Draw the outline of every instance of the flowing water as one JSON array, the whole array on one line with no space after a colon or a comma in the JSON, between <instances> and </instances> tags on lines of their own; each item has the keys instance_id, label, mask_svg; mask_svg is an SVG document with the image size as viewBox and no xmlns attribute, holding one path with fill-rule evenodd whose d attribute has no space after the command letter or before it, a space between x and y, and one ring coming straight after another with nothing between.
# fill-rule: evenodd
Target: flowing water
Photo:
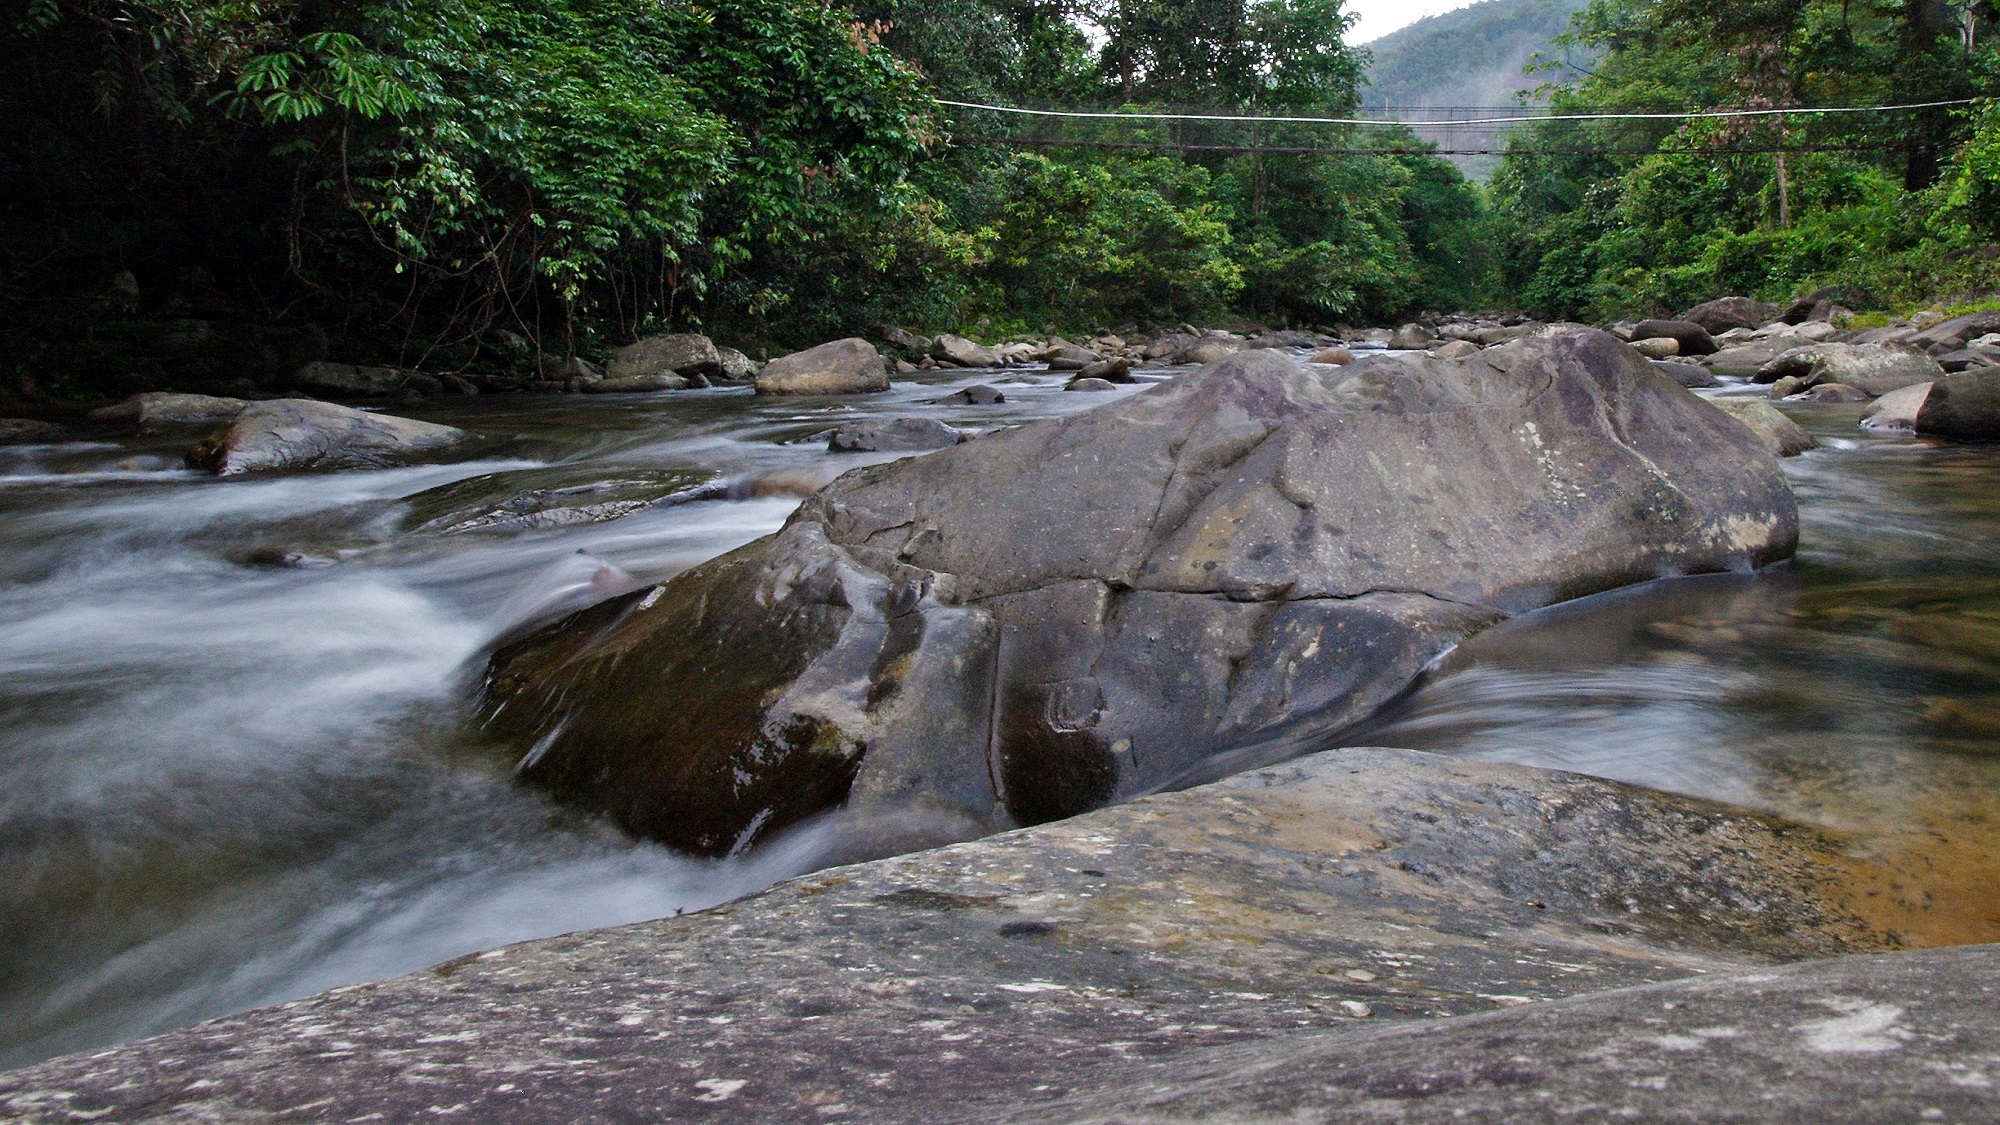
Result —
<instances>
[{"instance_id":1,"label":"flowing water","mask_svg":"<svg viewBox=\"0 0 2000 1125\"><path fill-rule=\"evenodd\" d=\"M409 970L503 942L699 909L839 857L834 825L809 826L747 856L707 862L634 841L513 785L510 756L479 741L463 706L481 656L498 637L599 597L664 577L776 528L811 483L887 455L832 455L809 435L858 416L928 415L975 429L1048 417L1106 402L1040 374L1001 384L1009 401L990 407L928 405L955 386L1006 377L985 372L840 403L759 400L738 389L617 398L513 396L431 403L401 411L487 434L474 459L448 465L221 482L176 468L186 437L0 447L0 1026L0 1067L162 1030L225 1012ZM1851 407L1799 412L1830 446L1787 463L1805 520L1798 562L1760 576L1674 580L1556 608L1482 635L1348 743L1399 745L1575 770L1781 812L1850 835L1858 855L1888 858L1905 876L1859 892L1915 943L1999 936L2000 628L2000 450L1862 435ZM675 498L602 524L461 529L452 504L603 479L634 481Z\"/></svg>"}]
</instances>

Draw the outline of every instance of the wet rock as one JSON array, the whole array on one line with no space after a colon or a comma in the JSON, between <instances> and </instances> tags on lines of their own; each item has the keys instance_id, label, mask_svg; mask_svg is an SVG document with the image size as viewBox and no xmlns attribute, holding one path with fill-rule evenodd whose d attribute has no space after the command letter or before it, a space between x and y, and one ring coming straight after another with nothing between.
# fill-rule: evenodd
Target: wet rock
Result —
<instances>
[{"instance_id":1,"label":"wet rock","mask_svg":"<svg viewBox=\"0 0 2000 1125\"><path fill-rule=\"evenodd\" d=\"M1877 398L1862 414L1860 424L1865 429L1913 431L1918 414L1933 385L1925 382L1896 390Z\"/></svg>"},{"instance_id":2,"label":"wet rock","mask_svg":"<svg viewBox=\"0 0 2000 1125\"><path fill-rule=\"evenodd\" d=\"M995 405L1006 402L1004 394L996 388L982 384L975 384L933 401L935 405Z\"/></svg>"},{"instance_id":3,"label":"wet rock","mask_svg":"<svg viewBox=\"0 0 2000 1125\"><path fill-rule=\"evenodd\" d=\"M1946 373L1954 373L1978 367L2000 366L2000 347L1983 347L1970 346L1939 354L1935 360Z\"/></svg>"},{"instance_id":4,"label":"wet rock","mask_svg":"<svg viewBox=\"0 0 2000 1125\"><path fill-rule=\"evenodd\" d=\"M189 466L227 476L260 471L383 467L410 461L466 440L470 435L460 429L399 417L370 413L334 404L309 400L285 399L246 404L226 429L203 440L188 455Z\"/></svg>"},{"instance_id":5,"label":"wet rock","mask_svg":"<svg viewBox=\"0 0 2000 1125\"><path fill-rule=\"evenodd\" d=\"M442 384L435 377L416 371L387 367L341 364L322 361L306 364L295 371L289 380L294 387L314 393L342 397L396 397L411 394L428 396L442 393Z\"/></svg>"},{"instance_id":6,"label":"wet rock","mask_svg":"<svg viewBox=\"0 0 2000 1125\"><path fill-rule=\"evenodd\" d=\"M2000 369L1985 368L1943 376L1933 386L1916 417L1915 432L1965 440L2000 440Z\"/></svg>"},{"instance_id":7,"label":"wet rock","mask_svg":"<svg viewBox=\"0 0 2000 1125\"><path fill-rule=\"evenodd\" d=\"M1720 386L1720 381L1711 369L1693 363L1660 361L1654 363L1654 368L1684 387L1693 388L1706 388Z\"/></svg>"},{"instance_id":8,"label":"wet rock","mask_svg":"<svg viewBox=\"0 0 2000 1125\"><path fill-rule=\"evenodd\" d=\"M537 372L543 380L561 383L578 382L595 382L606 378L605 370L589 360L577 356L543 355L537 365Z\"/></svg>"},{"instance_id":9,"label":"wet rock","mask_svg":"<svg viewBox=\"0 0 2000 1125\"><path fill-rule=\"evenodd\" d=\"M1718 397L1704 400L1748 427L1771 454L1778 457L1789 457L1817 447L1818 441L1807 431L1766 400L1738 397Z\"/></svg>"},{"instance_id":10,"label":"wet rock","mask_svg":"<svg viewBox=\"0 0 2000 1125\"><path fill-rule=\"evenodd\" d=\"M1770 400L1780 400L1788 398L1805 390L1808 384L1805 376L1787 375L1771 384L1767 396Z\"/></svg>"},{"instance_id":11,"label":"wet rock","mask_svg":"<svg viewBox=\"0 0 2000 1125\"><path fill-rule=\"evenodd\" d=\"M603 373L604 377L613 380L626 380L677 374L692 381L694 377L701 377L700 385L706 385L706 377L723 374L723 362L720 352L709 338L698 334L680 333L648 337L614 351Z\"/></svg>"},{"instance_id":12,"label":"wet rock","mask_svg":"<svg viewBox=\"0 0 2000 1125\"><path fill-rule=\"evenodd\" d=\"M449 393L465 396L475 396L481 393L479 385L471 379L457 374L447 373L438 377L444 389Z\"/></svg>"},{"instance_id":13,"label":"wet rock","mask_svg":"<svg viewBox=\"0 0 2000 1125\"><path fill-rule=\"evenodd\" d=\"M520 774L572 803L606 812L633 830L698 852L719 853L843 801L852 810L926 803L995 827L1064 817L1214 768L1233 752L1324 737L1374 711L1442 650L1504 615L1662 574L1749 568L1788 556L1797 537L1794 501L1763 445L1605 334L1520 341L1465 361L1376 356L1339 369L1300 366L1276 351L1249 352L1089 412L1011 429L928 456L853 472L806 503L779 532L686 573L651 595L603 604L495 655L485 704L509 738L533 752Z\"/></svg>"},{"instance_id":14,"label":"wet rock","mask_svg":"<svg viewBox=\"0 0 2000 1125\"><path fill-rule=\"evenodd\" d=\"M1631 341L1631 346L1642 355L1653 360L1661 360L1681 354L1680 345L1678 341L1668 337L1640 337Z\"/></svg>"},{"instance_id":15,"label":"wet rock","mask_svg":"<svg viewBox=\"0 0 2000 1125\"><path fill-rule=\"evenodd\" d=\"M1188 347L1196 343L1198 338L1192 335L1183 333L1172 333L1150 343L1142 350L1142 358L1149 360L1172 360Z\"/></svg>"},{"instance_id":16,"label":"wet rock","mask_svg":"<svg viewBox=\"0 0 2000 1125\"><path fill-rule=\"evenodd\" d=\"M934 419L922 418L899 418L895 419L876 419L851 423L838 427L829 437L829 450L833 452L924 451L944 448L958 443L966 438L962 432Z\"/></svg>"},{"instance_id":17,"label":"wet rock","mask_svg":"<svg viewBox=\"0 0 2000 1125\"><path fill-rule=\"evenodd\" d=\"M1193 341L1180 350L1175 356L1175 363L1204 365L1217 362L1241 350L1242 341L1219 337L1204 337Z\"/></svg>"},{"instance_id":18,"label":"wet rock","mask_svg":"<svg viewBox=\"0 0 2000 1125\"><path fill-rule=\"evenodd\" d=\"M58 424L39 420L18 418L0 418L0 443L41 443L61 440L69 434L66 428Z\"/></svg>"},{"instance_id":19,"label":"wet rock","mask_svg":"<svg viewBox=\"0 0 2000 1125\"><path fill-rule=\"evenodd\" d=\"M931 357L962 367L997 367L1000 362L999 357L991 350L966 338L950 334L943 334L936 338L930 351Z\"/></svg>"},{"instance_id":20,"label":"wet rock","mask_svg":"<svg viewBox=\"0 0 2000 1125\"><path fill-rule=\"evenodd\" d=\"M139 434L152 435L178 428L209 426L232 419L247 403L242 399L170 392L148 392L135 395L117 404L92 411L90 417L91 421L126 424Z\"/></svg>"},{"instance_id":21,"label":"wet rock","mask_svg":"<svg viewBox=\"0 0 2000 1125\"><path fill-rule=\"evenodd\" d=\"M753 380L758 370L758 364L742 352L732 348L717 348L719 370L709 377L717 381L737 383Z\"/></svg>"},{"instance_id":22,"label":"wet rock","mask_svg":"<svg viewBox=\"0 0 2000 1125\"><path fill-rule=\"evenodd\" d=\"M1682 314L1678 319L1699 326L1712 335L1735 329L1753 329L1780 319L1781 309L1777 305L1740 296L1729 296L1702 303Z\"/></svg>"},{"instance_id":23,"label":"wet rock","mask_svg":"<svg viewBox=\"0 0 2000 1125\"><path fill-rule=\"evenodd\" d=\"M755 385L757 394L802 395L866 393L888 390L888 371L879 352L868 341L858 338L847 338L781 357L766 364L756 376Z\"/></svg>"},{"instance_id":24,"label":"wet rock","mask_svg":"<svg viewBox=\"0 0 2000 1125\"><path fill-rule=\"evenodd\" d=\"M1826 343L1787 349L1759 368L1752 379L1760 383L1772 383L1782 378L1795 376L1801 379L1801 390L1825 383L1842 383L1875 396L1922 382L1934 382L1945 374L1934 360L1920 352L1899 346Z\"/></svg>"},{"instance_id":25,"label":"wet rock","mask_svg":"<svg viewBox=\"0 0 2000 1125\"><path fill-rule=\"evenodd\" d=\"M603 466L576 467L560 466L480 475L415 494L402 501L409 509L403 525L413 532L447 535L478 531L521 531L607 522L674 498L692 499L713 474L696 470L660 470L635 467L607 480Z\"/></svg>"},{"instance_id":26,"label":"wet rock","mask_svg":"<svg viewBox=\"0 0 2000 1125\"><path fill-rule=\"evenodd\" d=\"M1116 390L1116 385L1104 379L1079 377L1071 379L1064 387L1065 391L1099 392Z\"/></svg>"},{"instance_id":27,"label":"wet rock","mask_svg":"<svg viewBox=\"0 0 2000 1125\"><path fill-rule=\"evenodd\" d=\"M1780 968L1774 961L1883 948L1884 936L1840 905L1841 878L1855 863L1837 838L1758 814L1583 777L1397 750L1343 749L1020 833L810 875L709 911L509 946L423 970L0 1075L0 1103L24 1123L280 1120L301 1105L322 1120L424 1121L441 1105L468 1121L809 1121L830 1115L868 1122L1349 1120L1365 1109L1385 1119L1447 1120L1486 1097L1515 1099L1482 1121L1613 1117L1647 1120L1893 1121L1915 1106L1945 1105L1962 1121L1990 1118L1992 1089L1969 1083L1999 1030L2000 955L1988 949L1844 959Z\"/></svg>"},{"instance_id":28,"label":"wet rock","mask_svg":"<svg viewBox=\"0 0 2000 1125\"><path fill-rule=\"evenodd\" d=\"M687 389L691 384L687 377L671 372L656 372L656 373L613 378L609 377L584 384L582 388L586 393L602 394L656 392Z\"/></svg>"},{"instance_id":29,"label":"wet rock","mask_svg":"<svg viewBox=\"0 0 2000 1125\"><path fill-rule=\"evenodd\" d=\"M1097 379L1112 383L1126 384L1133 382L1130 362L1122 358L1111 358L1089 365L1078 371L1078 379Z\"/></svg>"},{"instance_id":30,"label":"wet rock","mask_svg":"<svg viewBox=\"0 0 2000 1125\"><path fill-rule=\"evenodd\" d=\"M1790 342L1761 341L1753 343L1726 348L1706 358L1705 365L1716 374L1752 378L1758 369L1791 346Z\"/></svg>"},{"instance_id":31,"label":"wet rock","mask_svg":"<svg viewBox=\"0 0 2000 1125\"><path fill-rule=\"evenodd\" d=\"M1353 362L1355 358L1354 354L1345 347L1329 347L1318 351L1306 360L1306 362L1325 365L1340 366Z\"/></svg>"},{"instance_id":32,"label":"wet rock","mask_svg":"<svg viewBox=\"0 0 2000 1125\"><path fill-rule=\"evenodd\" d=\"M1683 320L1668 320L1650 319L1639 322L1633 329L1634 340L1668 338L1675 340L1678 346L1677 354L1690 356L1715 354L1719 349L1707 330L1699 324Z\"/></svg>"},{"instance_id":33,"label":"wet rock","mask_svg":"<svg viewBox=\"0 0 2000 1125\"><path fill-rule=\"evenodd\" d=\"M1472 333L1466 338L1484 347L1491 346L1536 335L1544 326L1538 322L1526 322L1518 325L1483 328Z\"/></svg>"},{"instance_id":34,"label":"wet rock","mask_svg":"<svg viewBox=\"0 0 2000 1125\"><path fill-rule=\"evenodd\" d=\"M1813 386L1805 395L1810 401L1828 403L1850 403L1865 402L1874 397L1864 390L1841 383L1821 383Z\"/></svg>"},{"instance_id":35,"label":"wet rock","mask_svg":"<svg viewBox=\"0 0 2000 1125\"><path fill-rule=\"evenodd\" d=\"M1431 353L1439 359L1453 360L1466 358L1479 353L1480 345L1465 339L1456 339L1440 344Z\"/></svg>"},{"instance_id":36,"label":"wet rock","mask_svg":"<svg viewBox=\"0 0 2000 1125\"><path fill-rule=\"evenodd\" d=\"M1392 334L1387 344L1390 350L1424 350L1430 348L1435 341L1435 337L1420 324L1410 323L1401 326Z\"/></svg>"},{"instance_id":37,"label":"wet rock","mask_svg":"<svg viewBox=\"0 0 2000 1125\"><path fill-rule=\"evenodd\" d=\"M933 339L896 326L889 326L882 329L881 334L883 339L890 344L912 354L921 355L929 353L934 343Z\"/></svg>"},{"instance_id":38,"label":"wet rock","mask_svg":"<svg viewBox=\"0 0 2000 1125\"><path fill-rule=\"evenodd\" d=\"M1079 371L1095 363L1101 362L1103 357L1097 352L1064 342L1035 353L1035 358L1046 363L1050 371Z\"/></svg>"}]
</instances>

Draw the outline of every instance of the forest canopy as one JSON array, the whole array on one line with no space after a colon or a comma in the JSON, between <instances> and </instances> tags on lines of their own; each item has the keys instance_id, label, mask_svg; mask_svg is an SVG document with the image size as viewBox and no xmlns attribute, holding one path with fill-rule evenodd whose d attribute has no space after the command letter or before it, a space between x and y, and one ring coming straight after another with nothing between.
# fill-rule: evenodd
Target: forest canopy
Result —
<instances>
[{"instance_id":1,"label":"forest canopy","mask_svg":"<svg viewBox=\"0 0 2000 1125\"><path fill-rule=\"evenodd\" d=\"M1274 325L1378 322L1434 309L1511 306L1580 317L1666 309L1729 290L1776 296L1819 284L1852 284L1885 301L1948 285L1990 284L2000 204L2000 109L1940 109L1901 119L1795 117L1728 122L1550 123L1519 134L1490 191L1394 131L1290 134L1273 127L1219 149L1004 145L981 140L976 118L937 101L1339 116L1361 104L1367 55L1344 42L1351 18L1335 0L858 0L854 7L769 0L34 0L2 37L14 80L0 92L5 327L16 375L56 394L107 395L307 354L457 369L545 354L595 354L651 331L696 327L778 347L894 325L988 335L1244 316ZM1758 107L1956 99L1994 91L1991 1L1596 0L1567 33L1595 70L1547 92L1562 109Z\"/></svg>"}]
</instances>

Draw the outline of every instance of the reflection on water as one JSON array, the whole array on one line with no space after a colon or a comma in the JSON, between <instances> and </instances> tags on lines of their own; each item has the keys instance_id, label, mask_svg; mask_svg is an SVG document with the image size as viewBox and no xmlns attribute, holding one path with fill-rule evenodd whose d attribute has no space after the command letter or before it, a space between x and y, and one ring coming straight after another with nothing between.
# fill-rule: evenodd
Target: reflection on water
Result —
<instances>
[{"instance_id":1,"label":"reflection on water","mask_svg":"<svg viewBox=\"0 0 2000 1125\"><path fill-rule=\"evenodd\" d=\"M511 785L509 760L466 728L459 706L469 669L494 638L633 584L657 580L774 529L796 503L796 483L887 457L829 454L808 436L854 417L924 414L979 429L1095 406L1112 396L1061 392L1059 378L1002 385L1010 401L993 407L924 405L988 372L844 402L761 400L730 390L625 398L498 397L433 404L411 413L472 428L488 439L467 463L280 479L215 481L176 469L179 441L136 438L0 449L0 948L0 1066L152 1032L227 1011L415 968L507 941L697 909L826 862L951 836L953 825L816 822L742 859L710 863L631 841ZM1472 640L1426 685L1345 742L1399 745L1571 769L1784 812L1843 832L1905 874L1862 889L1914 942L2000 935L1992 803L2000 709L2000 451L1859 435L1851 408L1816 408L1805 420L1839 444L1788 463L1806 521L1799 562L1764 576L1683 579L1561 607ZM443 534L411 530L434 498L479 494L480 479L576 482L595 472L733 482L725 499L653 507L598 525Z\"/></svg>"},{"instance_id":2,"label":"reflection on water","mask_svg":"<svg viewBox=\"0 0 2000 1125\"><path fill-rule=\"evenodd\" d=\"M1801 549L1795 563L1754 578L1718 576L1664 582L1559 606L1473 638L1427 683L1345 740L1399 746L1580 772L1774 811L1835 830L1854 841L1857 858L1880 860L1900 874L1890 881L1865 873L1857 907L1917 945L2000 938L2000 675L2000 447L1936 446L1908 439L1857 439L1852 408L1797 414L1832 444L1785 465L1802 507Z\"/></svg>"}]
</instances>

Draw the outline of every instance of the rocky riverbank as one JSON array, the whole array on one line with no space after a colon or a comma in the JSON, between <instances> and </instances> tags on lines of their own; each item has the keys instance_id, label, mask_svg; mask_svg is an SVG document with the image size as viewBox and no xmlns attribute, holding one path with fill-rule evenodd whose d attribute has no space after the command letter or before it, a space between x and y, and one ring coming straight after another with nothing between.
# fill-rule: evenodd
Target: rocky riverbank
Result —
<instances>
[{"instance_id":1,"label":"rocky riverbank","mask_svg":"<svg viewBox=\"0 0 2000 1125\"><path fill-rule=\"evenodd\" d=\"M1836 837L1751 813L1560 773L1457 762L1409 751L1348 749L974 843L822 872L704 913L494 950L431 969L0 1076L0 1107L22 1122L418 1119L441 1113L478 1121L765 1120L1184 1120L1299 1111L1310 1121L1365 1108L1385 1118L1442 1119L1453 1109L1560 1104L1665 1120L1694 1105L1730 1106L1742 1079L1793 1064L1724 1118L1802 1120L1840 1089L1809 1080L1865 1057L1871 1098L1911 1097L1958 1112L1994 1107L1986 1074L1999 969L1992 953L1845 961L1774 976L1773 963L1889 947L1894 939L1854 889L1858 863ZM1861 1120L1882 1101L1862 1099L1822 1119ZM1666 990L1613 991L1694 977Z\"/></svg>"}]
</instances>

